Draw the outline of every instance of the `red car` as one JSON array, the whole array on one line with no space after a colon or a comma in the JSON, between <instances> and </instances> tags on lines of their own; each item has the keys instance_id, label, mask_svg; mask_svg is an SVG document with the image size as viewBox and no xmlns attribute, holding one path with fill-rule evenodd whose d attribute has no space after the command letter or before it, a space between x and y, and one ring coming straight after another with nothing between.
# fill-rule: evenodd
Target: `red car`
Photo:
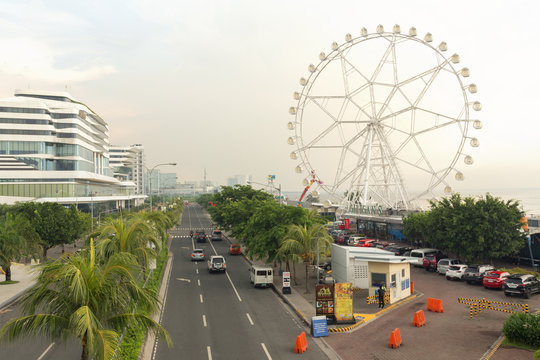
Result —
<instances>
[{"instance_id":1,"label":"red car","mask_svg":"<svg viewBox=\"0 0 540 360\"><path fill-rule=\"evenodd\" d=\"M232 255L241 255L241 248L239 244L231 244L229 248L229 254Z\"/></svg>"},{"instance_id":2,"label":"red car","mask_svg":"<svg viewBox=\"0 0 540 360\"><path fill-rule=\"evenodd\" d=\"M508 276L510 276L511 275L507 272L503 271L491 271L484 276L483 281L483 286L486 288L492 288L501 289L503 286L504 282Z\"/></svg>"},{"instance_id":3,"label":"red car","mask_svg":"<svg viewBox=\"0 0 540 360\"><path fill-rule=\"evenodd\" d=\"M363 240L359 240L356 245L358 247L374 247L374 244L376 240L372 239L361 239Z\"/></svg>"}]
</instances>

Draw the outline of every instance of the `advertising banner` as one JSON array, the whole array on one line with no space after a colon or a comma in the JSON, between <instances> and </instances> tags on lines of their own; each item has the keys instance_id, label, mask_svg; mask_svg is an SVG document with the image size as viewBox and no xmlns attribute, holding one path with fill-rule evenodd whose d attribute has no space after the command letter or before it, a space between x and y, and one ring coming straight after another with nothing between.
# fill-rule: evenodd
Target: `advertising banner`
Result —
<instances>
[{"instance_id":1,"label":"advertising banner","mask_svg":"<svg viewBox=\"0 0 540 360\"><path fill-rule=\"evenodd\" d=\"M312 333L314 337L328 336L328 331L327 320L325 316L316 316L312 317Z\"/></svg>"},{"instance_id":2,"label":"advertising banner","mask_svg":"<svg viewBox=\"0 0 540 360\"><path fill-rule=\"evenodd\" d=\"M290 272L283 272L282 277L283 275L283 287L290 287Z\"/></svg>"},{"instance_id":3,"label":"advertising banner","mask_svg":"<svg viewBox=\"0 0 540 360\"><path fill-rule=\"evenodd\" d=\"M324 284L322 285L316 285L316 315L334 315L334 284Z\"/></svg>"},{"instance_id":4,"label":"advertising banner","mask_svg":"<svg viewBox=\"0 0 540 360\"><path fill-rule=\"evenodd\" d=\"M337 283L334 285L335 309L334 314L337 322L350 322L354 321L353 312L353 294L352 283Z\"/></svg>"}]
</instances>

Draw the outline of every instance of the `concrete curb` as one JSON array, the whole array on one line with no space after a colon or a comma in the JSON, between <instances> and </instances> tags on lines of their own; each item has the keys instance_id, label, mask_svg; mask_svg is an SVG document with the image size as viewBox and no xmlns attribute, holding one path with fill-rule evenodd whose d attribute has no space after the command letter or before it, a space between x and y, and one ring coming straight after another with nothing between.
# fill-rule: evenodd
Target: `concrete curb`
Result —
<instances>
[{"instance_id":1,"label":"concrete curb","mask_svg":"<svg viewBox=\"0 0 540 360\"><path fill-rule=\"evenodd\" d=\"M297 309L293 303L278 290L275 286L271 286L272 290L296 313L305 325L309 328L311 328L311 324L305 317L301 311Z\"/></svg>"},{"instance_id":2,"label":"concrete curb","mask_svg":"<svg viewBox=\"0 0 540 360\"><path fill-rule=\"evenodd\" d=\"M18 293L0 304L0 311L3 310L19 300L30 286L29 287L23 290L22 290Z\"/></svg>"}]
</instances>

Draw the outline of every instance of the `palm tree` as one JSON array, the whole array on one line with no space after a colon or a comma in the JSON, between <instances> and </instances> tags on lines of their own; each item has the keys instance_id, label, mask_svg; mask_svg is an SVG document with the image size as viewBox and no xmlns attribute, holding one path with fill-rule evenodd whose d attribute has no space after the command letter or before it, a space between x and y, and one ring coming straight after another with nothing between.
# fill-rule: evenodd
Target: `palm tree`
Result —
<instances>
[{"instance_id":1,"label":"palm tree","mask_svg":"<svg viewBox=\"0 0 540 360\"><path fill-rule=\"evenodd\" d=\"M6 215L0 218L0 265L5 273L5 281L11 281L11 263L18 260L24 256L35 254L39 249L38 236L32 229L27 219L22 216L13 217L9 212Z\"/></svg>"},{"instance_id":2,"label":"palm tree","mask_svg":"<svg viewBox=\"0 0 540 360\"><path fill-rule=\"evenodd\" d=\"M136 215L141 218L149 224L156 232L161 239L163 245L167 239L168 233L167 235L167 230L171 228L174 224L172 220L164 213L160 211L153 211L151 212L143 211Z\"/></svg>"},{"instance_id":3,"label":"palm tree","mask_svg":"<svg viewBox=\"0 0 540 360\"><path fill-rule=\"evenodd\" d=\"M10 320L0 331L0 341L9 341L19 337L42 335L53 341L61 341L71 336L78 338L82 345L81 359L112 359L119 345L120 334L123 329L131 327L150 329L159 335L164 336L168 344L172 344L165 329L145 314L157 309L158 301L157 294L139 286L132 275L138 267L135 257L127 253L119 253L112 255L103 265L95 260L95 249L91 242L90 248L70 257L64 256L56 260L40 265L36 284L26 291L21 301L23 313L22 317Z\"/></svg>"},{"instance_id":4,"label":"palm tree","mask_svg":"<svg viewBox=\"0 0 540 360\"><path fill-rule=\"evenodd\" d=\"M313 224L309 226L293 224L289 226L289 230L282 243L277 253L285 254L293 258L301 258L305 265L306 277L306 293L308 293L308 278L309 265L312 264L317 254L317 242L318 244L319 254L324 254L330 248L331 242L331 238L326 231L324 225L320 224Z\"/></svg>"},{"instance_id":5,"label":"palm tree","mask_svg":"<svg viewBox=\"0 0 540 360\"><path fill-rule=\"evenodd\" d=\"M135 256L138 262L146 270L151 259L155 259L161 250L162 244L156 237L152 228L142 219L137 217L127 220L122 217L115 219L108 219L101 230L96 247L100 255L105 259L116 253L124 252L129 253Z\"/></svg>"}]
</instances>

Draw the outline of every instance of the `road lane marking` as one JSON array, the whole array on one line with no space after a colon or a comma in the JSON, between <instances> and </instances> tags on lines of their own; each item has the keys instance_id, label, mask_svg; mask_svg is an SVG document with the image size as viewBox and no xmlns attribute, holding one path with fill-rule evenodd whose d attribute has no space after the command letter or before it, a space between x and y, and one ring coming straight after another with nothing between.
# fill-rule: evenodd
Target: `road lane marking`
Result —
<instances>
[{"instance_id":1,"label":"road lane marking","mask_svg":"<svg viewBox=\"0 0 540 360\"><path fill-rule=\"evenodd\" d=\"M42 360L55 344L53 341L47 348L40 356L37 360Z\"/></svg>"},{"instance_id":2,"label":"road lane marking","mask_svg":"<svg viewBox=\"0 0 540 360\"><path fill-rule=\"evenodd\" d=\"M203 322L203 326L206 327L207 327L207 325L206 316L204 315L202 315Z\"/></svg>"},{"instance_id":3,"label":"road lane marking","mask_svg":"<svg viewBox=\"0 0 540 360\"><path fill-rule=\"evenodd\" d=\"M228 279L231 284L231 285L233 288L234 292L235 292L237 297L240 302L242 302L242 300L237 290L232 281L232 280L227 272L225 273Z\"/></svg>"},{"instance_id":4,"label":"road lane marking","mask_svg":"<svg viewBox=\"0 0 540 360\"><path fill-rule=\"evenodd\" d=\"M272 360L272 358L269 353L264 343L261 343L261 345L266 355L268 360Z\"/></svg>"},{"instance_id":5,"label":"road lane marking","mask_svg":"<svg viewBox=\"0 0 540 360\"><path fill-rule=\"evenodd\" d=\"M199 273L197 268L196 270L196 274L198 274Z\"/></svg>"},{"instance_id":6,"label":"road lane marking","mask_svg":"<svg viewBox=\"0 0 540 360\"><path fill-rule=\"evenodd\" d=\"M207 348L208 360L212 360L212 355L210 346L207 346Z\"/></svg>"},{"instance_id":7,"label":"road lane marking","mask_svg":"<svg viewBox=\"0 0 540 360\"><path fill-rule=\"evenodd\" d=\"M200 303L203 303L203 296L204 295L200 294Z\"/></svg>"},{"instance_id":8,"label":"road lane marking","mask_svg":"<svg viewBox=\"0 0 540 360\"><path fill-rule=\"evenodd\" d=\"M197 282L198 282L198 286L200 286L200 279L198 279Z\"/></svg>"},{"instance_id":9,"label":"road lane marking","mask_svg":"<svg viewBox=\"0 0 540 360\"><path fill-rule=\"evenodd\" d=\"M249 314L250 313L246 313L246 315L251 325L255 325L254 324Z\"/></svg>"}]
</instances>

